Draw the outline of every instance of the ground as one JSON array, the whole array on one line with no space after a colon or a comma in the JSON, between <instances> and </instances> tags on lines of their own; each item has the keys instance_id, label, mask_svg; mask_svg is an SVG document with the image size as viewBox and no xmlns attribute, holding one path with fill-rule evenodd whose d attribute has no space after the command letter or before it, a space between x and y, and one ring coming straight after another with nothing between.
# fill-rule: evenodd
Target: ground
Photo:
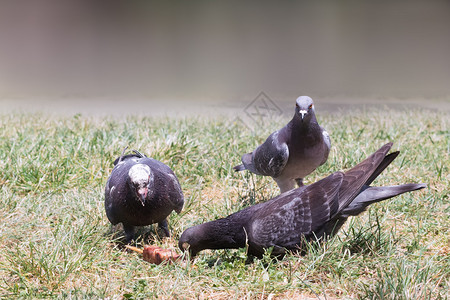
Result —
<instances>
[{"instance_id":1,"label":"ground","mask_svg":"<svg viewBox=\"0 0 450 300\"><path fill-rule=\"evenodd\" d=\"M394 141L393 151L400 150L400 155L373 184L380 185L420 182L428 183L427 189L411 193L374 205L363 215L350 219L336 238L321 246L311 245L305 256L289 255L279 261L266 258L249 261L244 250L203 251L193 262L157 266L146 263L136 254L125 251L120 243L123 233L120 228L111 228L104 211L104 186L115 159L126 145L164 162L172 168L179 179L185 194L186 204L181 214L172 214L169 219L172 238L159 238L154 226L142 228L136 245L153 244L177 250L177 239L184 230L193 225L225 216L249 205L270 199L279 192L272 179L232 170L242 155L260 143L274 130L285 124L290 117L288 113L255 126L232 122L231 118L219 115L172 117L134 115L125 117L91 114L50 114L46 112L26 112L5 113L0 116L0 198L0 279L0 298L64 298L68 297L126 299L155 298L197 298L201 299L252 298L281 299L285 298L368 299L390 298L407 299L444 299L448 297L450 279L449 240L449 171L450 161L449 112L419 108L393 109L383 106L375 108L346 110L342 113L316 112L319 121L331 134L332 148L328 161L305 179L305 183L311 183L335 171L348 169L387 142Z\"/></svg>"}]
</instances>

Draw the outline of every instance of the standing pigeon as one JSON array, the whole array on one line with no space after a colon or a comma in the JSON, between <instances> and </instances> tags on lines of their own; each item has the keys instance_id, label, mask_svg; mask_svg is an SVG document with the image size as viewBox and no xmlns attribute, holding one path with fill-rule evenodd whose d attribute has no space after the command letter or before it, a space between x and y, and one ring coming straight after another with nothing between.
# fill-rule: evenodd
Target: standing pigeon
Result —
<instances>
[{"instance_id":1,"label":"standing pigeon","mask_svg":"<svg viewBox=\"0 0 450 300\"><path fill-rule=\"evenodd\" d=\"M318 123L316 119L313 101L309 96L300 96L296 101L295 114L291 121L284 127L279 130L272 133L263 144L257 147L255 151L242 155L242 164L234 167L235 171L241 171L246 169L258 175L269 176L273 177L280 189L281 193L293 189L296 181L299 187L303 185L303 178L312 172L319 166L325 163L328 157L331 145L330 138L328 134Z\"/></svg>"},{"instance_id":2,"label":"standing pigeon","mask_svg":"<svg viewBox=\"0 0 450 300\"><path fill-rule=\"evenodd\" d=\"M324 239L334 234L344 223L348 217L357 215L364 211L368 205L408 192L425 188L426 184L406 184L394 186L374 187L369 186L372 182L395 158L399 152L386 155L393 143L388 143L359 164L346 172L336 172L313 184L301 187L282 194L266 202L249 207L224 218L202 224L189 228L183 232L179 240L179 247L183 250L188 250L194 257L200 250L209 249L240 248L248 245L248 253L257 256L261 257L266 249L273 247L272 255L283 255L286 250L298 250L304 242L313 239L320 238Z\"/></svg>"},{"instance_id":3,"label":"standing pigeon","mask_svg":"<svg viewBox=\"0 0 450 300\"><path fill-rule=\"evenodd\" d=\"M143 226L158 223L159 227L163 230L166 236L170 236L166 217L174 210L180 214L184 204L184 197L178 179L170 168L161 162L143 155L136 151L135 154L122 155L114 163L115 166L106 184L105 193L105 206L106 214L109 220L114 225L122 222L125 231L127 243L134 239L134 226Z\"/></svg>"}]
</instances>

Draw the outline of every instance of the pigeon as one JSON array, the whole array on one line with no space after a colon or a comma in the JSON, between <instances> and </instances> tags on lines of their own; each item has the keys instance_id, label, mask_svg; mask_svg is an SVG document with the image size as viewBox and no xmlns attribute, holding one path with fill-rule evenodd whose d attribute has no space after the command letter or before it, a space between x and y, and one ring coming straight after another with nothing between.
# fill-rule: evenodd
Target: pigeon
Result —
<instances>
[{"instance_id":1,"label":"pigeon","mask_svg":"<svg viewBox=\"0 0 450 300\"><path fill-rule=\"evenodd\" d=\"M338 171L321 180L309 185L302 186L284 193L266 202L250 206L240 211L223 218L191 227L184 231L179 240L179 246L182 251L188 251L192 257L204 249L230 249L248 246L248 254L258 257L262 256L266 250L272 248L271 256L282 256L288 251L299 251L305 243L314 240L324 241L335 234L344 223L349 216L355 216L363 212L370 204L391 198L404 193L425 188L426 184L406 184L391 186L375 187L369 186L372 182L397 156L400 152L394 152L386 156L393 143L388 143L359 164L345 172Z\"/></svg>"},{"instance_id":2,"label":"pigeon","mask_svg":"<svg viewBox=\"0 0 450 300\"><path fill-rule=\"evenodd\" d=\"M255 150L242 156L242 164L234 167L235 171L248 170L258 175L271 176L280 188L280 192L282 193L295 188L295 181L299 186L303 186L303 178L312 172L319 166L325 163L327 160L331 146L331 142L330 137L326 130L319 125L316 119L313 100L307 96L302 96L296 99L295 113L291 121L284 127L279 130L274 132Z\"/></svg>"},{"instance_id":3,"label":"pigeon","mask_svg":"<svg viewBox=\"0 0 450 300\"><path fill-rule=\"evenodd\" d=\"M180 213L184 204L184 197L178 180L175 174L168 166L157 160L149 158L134 150L135 154L121 155L114 163L114 167L107 181L105 189L105 207L107 218L114 225L122 222L128 244L134 239L134 230L135 226L144 226L157 223L166 236L170 236L167 220L167 216L173 211Z\"/></svg>"}]
</instances>

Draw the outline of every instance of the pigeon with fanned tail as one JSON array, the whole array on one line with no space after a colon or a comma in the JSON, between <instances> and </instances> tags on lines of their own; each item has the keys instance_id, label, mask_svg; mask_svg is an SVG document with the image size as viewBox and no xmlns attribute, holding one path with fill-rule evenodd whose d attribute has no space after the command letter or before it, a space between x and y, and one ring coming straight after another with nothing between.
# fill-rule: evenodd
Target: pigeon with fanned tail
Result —
<instances>
[{"instance_id":1,"label":"pigeon with fanned tail","mask_svg":"<svg viewBox=\"0 0 450 300\"><path fill-rule=\"evenodd\" d=\"M167 220L167 218L172 211L181 212L184 204L184 197L178 180L173 171L167 166L161 162L151 158L149 158L134 150L134 154L122 155L114 161L114 167L108 179L105 189L105 206L106 214L109 220L114 225L122 222L125 231L127 244L134 240L134 232L135 226L144 226L158 223L159 227L163 230L166 236L170 236Z\"/></svg>"},{"instance_id":2,"label":"pigeon with fanned tail","mask_svg":"<svg viewBox=\"0 0 450 300\"><path fill-rule=\"evenodd\" d=\"M271 176L276 182L282 193L295 188L295 182L299 186L303 186L303 178L312 172L319 166L325 163L328 157L331 145L330 137L326 130L319 125L316 118L313 100L307 96L300 96L296 101L295 114L291 121L284 127L279 130L272 133L263 144L256 148L253 152L242 155L242 164L234 167L236 171L248 170L258 175Z\"/></svg>"},{"instance_id":3,"label":"pigeon with fanned tail","mask_svg":"<svg viewBox=\"0 0 450 300\"><path fill-rule=\"evenodd\" d=\"M388 143L359 164L345 172L336 172L321 180L310 185L300 187L282 194L266 202L251 206L227 217L195 226L184 231L179 240L179 247L183 250L188 250L192 256L205 249L241 248L248 245L248 253L259 257L263 255L266 249L272 248L272 255L283 255L288 250L295 251L301 249L303 243L317 239L323 240L337 232L349 216L356 216L365 210L370 204L391 198L404 193L425 188L426 184L405 184L393 186L371 187L371 183L395 158L399 152L387 154L393 143Z\"/></svg>"}]
</instances>

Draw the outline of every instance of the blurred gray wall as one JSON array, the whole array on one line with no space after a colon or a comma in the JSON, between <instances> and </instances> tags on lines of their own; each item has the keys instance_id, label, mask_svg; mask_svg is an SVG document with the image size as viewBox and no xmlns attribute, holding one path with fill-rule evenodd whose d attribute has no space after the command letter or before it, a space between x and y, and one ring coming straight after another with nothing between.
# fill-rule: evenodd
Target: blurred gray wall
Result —
<instances>
[{"instance_id":1,"label":"blurred gray wall","mask_svg":"<svg viewBox=\"0 0 450 300\"><path fill-rule=\"evenodd\" d=\"M445 97L450 95L450 1L274 1L270 2L210 1L88 1L0 0L0 97L29 96L105 96L194 99L237 99L252 98L262 90L276 97L293 97L303 94L328 96L339 95L394 97Z\"/></svg>"}]
</instances>

